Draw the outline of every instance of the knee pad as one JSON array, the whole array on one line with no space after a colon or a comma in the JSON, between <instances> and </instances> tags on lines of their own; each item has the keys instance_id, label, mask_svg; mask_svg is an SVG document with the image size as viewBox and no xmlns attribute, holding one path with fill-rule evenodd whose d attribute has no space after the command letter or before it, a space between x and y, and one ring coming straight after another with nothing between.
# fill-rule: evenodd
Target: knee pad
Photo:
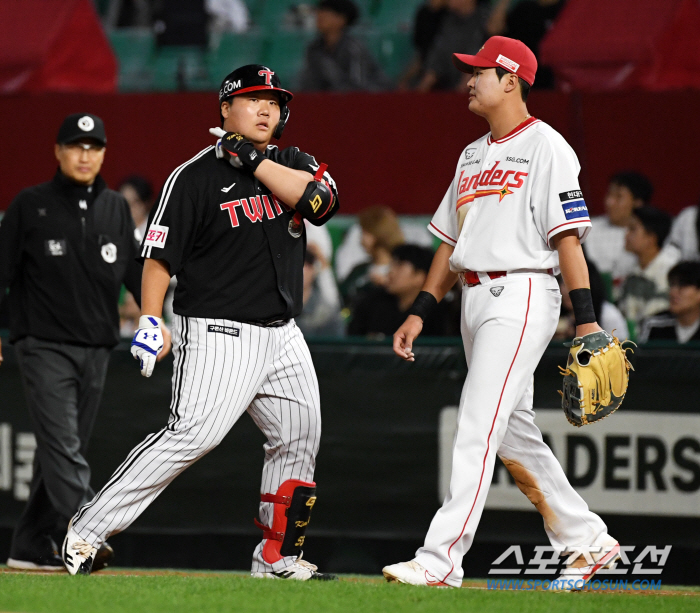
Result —
<instances>
[{"instance_id":1,"label":"knee pad","mask_svg":"<svg viewBox=\"0 0 700 613\"><path fill-rule=\"evenodd\" d=\"M262 557L267 563L272 564L287 556L294 556L298 557L301 553L305 538L306 529L310 521L311 511L316 501L316 483L297 480L287 480L280 485L276 494L261 494L261 502L273 503L273 516L271 529L264 525L256 519L254 521L257 527L263 530L263 538L265 542L262 553Z\"/></svg>"}]
</instances>

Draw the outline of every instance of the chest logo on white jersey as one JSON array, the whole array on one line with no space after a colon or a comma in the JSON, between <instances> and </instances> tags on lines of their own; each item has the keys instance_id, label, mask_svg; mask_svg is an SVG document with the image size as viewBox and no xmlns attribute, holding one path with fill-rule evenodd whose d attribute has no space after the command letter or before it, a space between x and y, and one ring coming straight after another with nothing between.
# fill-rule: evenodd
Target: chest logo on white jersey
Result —
<instances>
[{"instance_id":1,"label":"chest logo on white jersey","mask_svg":"<svg viewBox=\"0 0 700 613\"><path fill-rule=\"evenodd\" d=\"M221 188L221 192L228 193L232 187L233 187L237 184L235 182L230 185L231 186Z\"/></svg>"},{"instance_id":2,"label":"chest logo on white jersey","mask_svg":"<svg viewBox=\"0 0 700 613\"><path fill-rule=\"evenodd\" d=\"M491 288L490 289L490 293L495 297L499 297L503 291L504 290L504 286L499 286Z\"/></svg>"},{"instance_id":3,"label":"chest logo on white jersey","mask_svg":"<svg viewBox=\"0 0 700 613\"><path fill-rule=\"evenodd\" d=\"M473 158L477 150L477 148L467 148L465 152L465 160L469 160Z\"/></svg>"},{"instance_id":4,"label":"chest logo on white jersey","mask_svg":"<svg viewBox=\"0 0 700 613\"><path fill-rule=\"evenodd\" d=\"M514 193L515 189L522 187L525 179L529 173L522 171L497 169L501 161L497 161L492 168L472 175L464 176L467 171L461 171L459 181L457 209L466 204L472 202L478 198L494 195L499 195L499 203L506 196ZM462 195L474 189L474 193ZM476 189L483 186L487 189Z\"/></svg>"}]
</instances>

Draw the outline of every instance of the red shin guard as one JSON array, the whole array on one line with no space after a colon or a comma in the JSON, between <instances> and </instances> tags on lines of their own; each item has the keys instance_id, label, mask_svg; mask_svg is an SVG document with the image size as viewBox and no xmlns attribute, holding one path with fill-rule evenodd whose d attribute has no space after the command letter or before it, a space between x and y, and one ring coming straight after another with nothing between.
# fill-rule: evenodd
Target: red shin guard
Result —
<instances>
[{"instance_id":1,"label":"red shin guard","mask_svg":"<svg viewBox=\"0 0 700 613\"><path fill-rule=\"evenodd\" d=\"M316 483L297 480L287 480L280 485L276 494L261 494L261 501L274 504L272 527L268 528L256 519L254 524L263 530L263 538L265 542L262 553L263 558L267 563L272 564L287 556L299 556L305 539L305 532L310 520L310 514L316 500Z\"/></svg>"}]
</instances>

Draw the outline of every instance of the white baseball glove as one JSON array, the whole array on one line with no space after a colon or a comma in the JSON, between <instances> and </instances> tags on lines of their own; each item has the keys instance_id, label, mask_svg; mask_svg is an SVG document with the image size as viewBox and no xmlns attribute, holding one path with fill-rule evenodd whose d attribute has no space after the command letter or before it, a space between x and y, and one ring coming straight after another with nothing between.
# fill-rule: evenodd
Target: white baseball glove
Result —
<instances>
[{"instance_id":1,"label":"white baseball glove","mask_svg":"<svg viewBox=\"0 0 700 613\"><path fill-rule=\"evenodd\" d=\"M164 345L163 336L161 329L161 319L153 316L146 315L142 315L139 320L139 327L134 336L131 345L131 354L140 361L140 367L142 376L151 377L158 355L162 350Z\"/></svg>"}]
</instances>

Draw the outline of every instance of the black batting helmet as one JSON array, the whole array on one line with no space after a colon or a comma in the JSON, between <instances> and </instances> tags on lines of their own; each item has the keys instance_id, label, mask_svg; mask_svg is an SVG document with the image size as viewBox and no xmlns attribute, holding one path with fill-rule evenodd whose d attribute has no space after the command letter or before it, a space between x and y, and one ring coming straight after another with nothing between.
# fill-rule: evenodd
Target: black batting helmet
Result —
<instances>
[{"instance_id":1,"label":"black batting helmet","mask_svg":"<svg viewBox=\"0 0 700 613\"><path fill-rule=\"evenodd\" d=\"M280 105L280 120L273 135L278 140L281 136L289 116L288 102L292 100L293 94L281 87L280 79L275 72L263 65L252 64L240 67L226 76L221 85L219 92L219 103L240 94L256 91L273 91L278 93Z\"/></svg>"}]
</instances>

